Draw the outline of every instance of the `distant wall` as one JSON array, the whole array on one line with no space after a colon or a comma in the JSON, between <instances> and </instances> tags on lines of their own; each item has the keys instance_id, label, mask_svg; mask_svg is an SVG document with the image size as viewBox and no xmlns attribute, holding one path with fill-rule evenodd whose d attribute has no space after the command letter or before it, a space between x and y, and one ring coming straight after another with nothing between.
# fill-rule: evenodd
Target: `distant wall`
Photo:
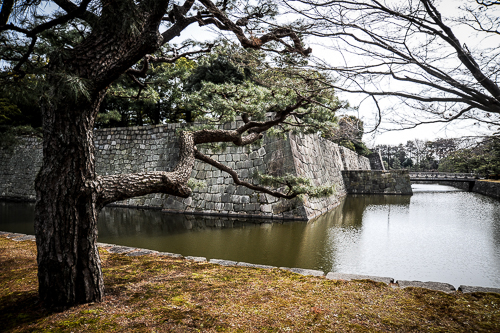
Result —
<instances>
[{"instance_id":1,"label":"distant wall","mask_svg":"<svg viewBox=\"0 0 500 333\"><path fill-rule=\"evenodd\" d=\"M380 170L385 171L385 169L382 158L379 150L378 152L371 153L368 157L371 166L371 170Z\"/></svg>"},{"instance_id":2,"label":"distant wall","mask_svg":"<svg viewBox=\"0 0 500 333\"><path fill-rule=\"evenodd\" d=\"M411 185L408 170L393 170L389 171L373 170L347 170L342 172L344 183L349 194L412 194Z\"/></svg>"},{"instance_id":3,"label":"distant wall","mask_svg":"<svg viewBox=\"0 0 500 333\"><path fill-rule=\"evenodd\" d=\"M35 177L42 164L42 139L35 137L18 137L15 146L3 149L0 149L0 198L15 200L34 201L36 197L34 186Z\"/></svg>"},{"instance_id":4,"label":"distant wall","mask_svg":"<svg viewBox=\"0 0 500 333\"><path fill-rule=\"evenodd\" d=\"M471 185L469 182L444 182L446 181L440 182L431 182L417 181L413 181L413 183L422 184L422 183L433 184L437 184L441 185L450 186L466 191L472 191L473 187L474 184Z\"/></svg>"},{"instance_id":5,"label":"distant wall","mask_svg":"<svg viewBox=\"0 0 500 333\"><path fill-rule=\"evenodd\" d=\"M498 199L500 199L500 183L498 182L482 181L476 181L473 188L473 192L479 193L485 195Z\"/></svg>"},{"instance_id":6,"label":"distant wall","mask_svg":"<svg viewBox=\"0 0 500 333\"><path fill-rule=\"evenodd\" d=\"M434 182L416 181L413 183L421 183L436 184L451 186L467 191L478 193L484 195L498 199L500 199L500 182L493 182L484 180L476 180L472 185L468 182L452 182L448 181L444 182Z\"/></svg>"},{"instance_id":7,"label":"distant wall","mask_svg":"<svg viewBox=\"0 0 500 333\"><path fill-rule=\"evenodd\" d=\"M172 212L215 215L242 215L248 217L256 217L309 220L337 206L341 198L347 194L341 171L350 170L370 170L370 161L348 149L337 145L316 135L290 134L282 138L265 136L261 145L238 147L231 144L219 151L199 147L202 152L234 169L241 179L256 183L253 176L256 171L278 176L288 173L309 178L314 185L335 185L336 193L328 198L308 198L288 200L278 199L269 195L256 192L241 186L235 186L230 176L207 164L196 161L191 177L205 183L205 187L195 188L191 197L181 198L164 194L153 194L117 202L115 205L162 209ZM179 148L175 132L184 124L167 124L165 125L103 129L95 130L96 164L96 173L103 175L151 171L168 171L172 170L178 158ZM41 140L36 138L22 138L18 144L10 150L0 150L0 198L12 198L32 200L36 197L33 187L35 177L41 165L42 157ZM225 129L233 129L242 124L235 122L219 126Z\"/></svg>"}]
</instances>

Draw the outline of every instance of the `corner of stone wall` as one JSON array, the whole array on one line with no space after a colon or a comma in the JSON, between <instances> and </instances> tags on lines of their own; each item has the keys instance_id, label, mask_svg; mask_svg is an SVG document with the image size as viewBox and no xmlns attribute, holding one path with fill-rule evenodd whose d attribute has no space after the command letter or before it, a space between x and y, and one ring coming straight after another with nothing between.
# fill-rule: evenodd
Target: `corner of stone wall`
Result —
<instances>
[{"instance_id":1,"label":"corner of stone wall","mask_svg":"<svg viewBox=\"0 0 500 333\"><path fill-rule=\"evenodd\" d=\"M313 186L335 186L335 193L327 197L317 198L305 197L303 200L303 206L308 220L315 218L338 206L342 199L346 194L341 172L345 167L346 163L346 159L342 149L336 144L317 135L306 135L300 134L290 134L289 142L291 149L296 175L310 179ZM352 163L359 167L360 160L356 154L352 156Z\"/></svg>"},{"instance_id":2,"label":"corner of stone wall","mask_svg":"<svg viewBox=\"0 0 500 333\"><path fill-rule=\"evenodd\" d=\"M371 167L371 170L379 170L386 171L384 166L382 158L380 152L380 150L376 151L378 152L374 152L368 155L369 162Z\"/></svg>"}]
</instances>

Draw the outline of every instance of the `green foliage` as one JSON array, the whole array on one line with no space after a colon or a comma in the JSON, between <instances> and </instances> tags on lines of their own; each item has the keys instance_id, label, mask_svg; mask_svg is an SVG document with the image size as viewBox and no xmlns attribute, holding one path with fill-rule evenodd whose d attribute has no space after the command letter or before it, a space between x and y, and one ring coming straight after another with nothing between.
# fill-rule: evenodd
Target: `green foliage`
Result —
<instances>
[{"instance_id":1,"label":"green foliage","mask_svg":"<svg viewBox=\"0 0 500 333\"><path fill-rule=\"evenodd\" d=\"M241 84L246 78L245 73L231 62L231 60L223 55L219 55L216 59L207 64L203 64L197 67L187 79L184 89L187 91L192 92L201 90L204 82L210 82L217 85L220 84L230 83L235 84Z\"/></svg>"},{"instance_id":2,"label":"green foliage","mask_svg":"<svg viewBox=\"0 0 500 333\"><path fill-rule=\"evenodd\" d=\"M196 180L191 178L192 179L189 179L186 185L192 189L198 188L202 188L206 187L206 183L205 182Z\"/></svg>"},{"instance_id":3,"label":"green foliage","mask_svg":"<svg viewBox=\"0 0 500 333\"><path fill-rule=\"evenodd\" d=\"M401 169L401 163L399 159L400 158L397 158L392 161L392 169L397 169L395 170Z\"/></svg>"},{"instance_id":4,"label":"green foliage","mask_svg":"<svg viewBox=\"0 0 500 333\"><path fill-rule=\"evenodd\" d=\"M266 119L266 115L279 117L280 113L299 102L303 98L309 100L294 111L292 115L276 129L282 132L294 131L308 133L326 132L335 126L335 110L340 103L332 90L321 84L321 76L318 72L295 70L284 71L274 68L270 68L266 70L261 70L252 81L246 81L240 84L231 83L215 84L211 82L203 82L201 89L189 96L189 104L191 108L198 111L204 116L199 118L208 121L227 122L235 120L236 116L245 114L255 121L262 121Z\"/></svg>"},{"instance_id":5,"label":"green foliage","mask_svg":"<svg viewBox=\"0 0 500 333\"><path fill-rule=\"evenodd\" d=\"M143 81L149 83L142 87L127 76L123 76L111 86L105 99L101 105L97 123L97 127L122 127L171 122L193 121L197 115L187 108L185 101L187 95L183 87L186 79L197 66L196 62L182 57L172 64L166 63L152 64ZM143 65L139 63L139 68Z\"/></svg>"},{"instance_id":6,"label":"green foliage","mask_svg":"<svg viewBox=\"0 0 500 333\"><path fill-rule=\"evenodd\" d=\"M288 194L307 195L311 197L324 197L329 196L335 193L335 185L313 186L312 187L310 179L304 177L296 176L289 174L282 176L273 176L265 174L262 174L256 171L253 176L263 185L275 188L286 187L288 188Z\"/></svg>"},{"instance_id":7,"label":"green foliage","mask_svg":"<svg viewBox=\"0 0 500 333\"><path fill-rule=\"evenodd\" d=\"M363 156L367 156L371 154L371 150L367 148L365 144L362 140L362 137L364 133L364 126L363 122L358 118L354 116L350 115L351 116L343 116L339 118L337 122L338 126L329 132L325 133L325 137L341 146L348 148Z\"/></svg>"},{"instance_id":8,"label":"green foliage","mask_svg":"<svg viewBox=\"0 0 500 333\"><path fill-rule=\"evenodd\" d=\"M452 172L475 173L484 176L488 176L494 174L500 174L500 137L496 136L494 137L488 137L472 148L460 149L450 154L441 161L438 170L442 172Z\"/></svg>"},{"instance_id":9,"label":"green foliage","mask_svg":"<svg viewBox=\"0 0 500 333\"><path fill-rule=\"evenodd\" d=\"M57 83L56 87L51 87L46 95L45 102L52 104L68 101L75 103L80 102L85 102L90 101L90 89L91 87L89 81L78 76L64 73L62 74L58 74L59 79ZM57 93L54 91L57 90Z\"/></svg>"},{"instance_id":10,"label":"green foliage","mask_svg":"<svg viewBox=\"0 0 500 333\"><path fill-rule=\"evenodd\" d=\"M0 125L5 125L13 123L17 117L21 116L21 112L17 105L11 103L8 99L4 98L0 98Z\"/></svg>"},{"instance_id":11,"label":"green foliage","mask_svg":"<svg viewBox=\"0 0 500 333\"><path fill-rule=\"evenodd\" d=\"M407 169L411 168L414 164L412 159L408 158L407 157L401 165L403 168L407 168Z\"/></svg>"}]
</instances>

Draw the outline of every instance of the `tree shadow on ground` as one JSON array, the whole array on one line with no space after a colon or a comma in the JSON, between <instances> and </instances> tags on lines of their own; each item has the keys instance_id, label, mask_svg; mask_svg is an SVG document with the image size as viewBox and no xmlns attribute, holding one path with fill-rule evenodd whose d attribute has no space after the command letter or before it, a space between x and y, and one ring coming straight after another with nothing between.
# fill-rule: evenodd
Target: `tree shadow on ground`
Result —
<instances>
[{"instance_id":1,"label":"tree shadow on ground","mask_svg":"<svg viewBox=\"0 0 500 333\"><path fill-rule=\"evenodd\" d=\"M43 308L39 301L38 293L34 291L26 291L24 292L13 292L0 298L0 322L2 326L2 330L8 331L20 325L35 322L42 318L49 316L52 312L49 311Z\"/></svg>"}]
</instances>

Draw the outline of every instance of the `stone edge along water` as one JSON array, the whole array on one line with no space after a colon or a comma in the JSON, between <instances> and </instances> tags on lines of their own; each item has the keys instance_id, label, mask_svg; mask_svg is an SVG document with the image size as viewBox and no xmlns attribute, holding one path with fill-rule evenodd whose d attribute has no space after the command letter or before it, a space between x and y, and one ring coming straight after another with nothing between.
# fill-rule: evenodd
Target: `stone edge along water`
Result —
<instances>
[{"instance_id":1,"label":"stone edge along water","mask_svg":"<svg viewBox=\"0 0 500 333\"><path fill-rule=\"evenodd\" d=\"M106 249L109 253L122 254L131 257L146 255L168 256L169 257L194 261L195 262L217 264L223 266L230 266L245 267L265 269L279 269L306 276L324 277L330 280L342 280L346 281L367 280L384 283L393 288L399 288L416 287L449 293L455 292L470 293L476 292L491 293L496 293L500 294L500 288L495 288L460 285L457 290L453 285L447 283L427 281L429 282L418 281L396 280L394 278L365 275L330 272L325 275L324 271L317 270L298 268L279 267L266 265L254 264L221 259L212 259L208 260L204 257L190 256L139 248L103 243L97 243L98 247ZM35 241L35 236L23 234L0 231L0 235L14 241Z\"/></svg>"}]
</instances>

